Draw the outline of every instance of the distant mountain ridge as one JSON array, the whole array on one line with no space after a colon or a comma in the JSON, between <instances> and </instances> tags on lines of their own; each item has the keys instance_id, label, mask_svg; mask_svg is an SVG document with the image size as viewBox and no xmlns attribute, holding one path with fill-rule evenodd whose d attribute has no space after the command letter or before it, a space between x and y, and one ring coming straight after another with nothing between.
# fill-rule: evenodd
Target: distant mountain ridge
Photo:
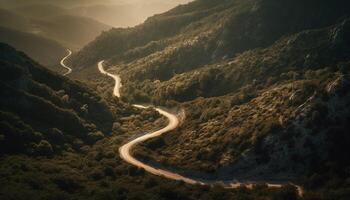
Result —
<instances>
[{"instance_id":1,"label":"distant mountain ridge","mask_svg":"<svg viewBox=\"0 0 350 200\"><path fill-rule=\"evenodd\" d=\"M42 64L50 67L56 65L66 53L66 49L62 45L57 42L53 40L49 39L33 34L23 32L6 28L0 27L0 42L9 44L28 54L29 56L38 61Z\"/></svg>"},{"instance_id":2,"label":"distant mountain ridge","mask_svg":"<svg viewBox=\"0 0 350 200\"><path fill-rule=\"evenodd\" d=\"M59 66L59 62L65 54L67 48L74 50L82 47L97 37L102 31L109 30L110 27L94 20L90 18L70 15L68 10L55 6L47 4L35 4L13 8L12 10L0 9L1 22L0 23L0 42L7 43L26 53L30 56L44 65L51 67Z\"/></svg>"}]
</instances>

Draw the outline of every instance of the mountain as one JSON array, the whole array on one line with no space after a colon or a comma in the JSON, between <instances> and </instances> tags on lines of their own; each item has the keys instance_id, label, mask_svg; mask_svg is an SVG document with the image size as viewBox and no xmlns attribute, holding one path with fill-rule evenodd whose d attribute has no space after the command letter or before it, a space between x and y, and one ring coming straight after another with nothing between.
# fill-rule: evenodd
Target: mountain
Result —
<instances>
[{"instance_id":1,"label":"mountain","mask_svg":"<svg viewBox=\"0 0 350 200\"><path fill-rule=\"evenodd\" d=\"M119 74L122 79L122 101L159 105L181 109L183 121L178 129L139 146L135 153L137 157L148 163L155 163L188 175L224 179L268 179L299 182L306 190L306 199L347 199L350 195L348 185L350 161L345 152L349 151L350 138L347 133L350 113L348 106L349 102L350 24L350 4L346 1L289 0L285 1L271 0L220 0L216 1L198 0L152 17L134 28L114 29L104 33L73 56L70 62L77 70L73 76L87 82L92 82L95 75L92 70L96 68L96 62L106 59L112 73Z\"/></svg>"},{"instance_id":2,"label":"mountain","mask_svg":"<svg viewBox=\"0 0 350 200\"><path fill-rule=\"evenodd\" d=\"M115 116L111 111L107 103L93 92L85 87L77 83L57 75L45 69L27 57L23 54L2 43L0 47L1 54L0 58L1 62L1 129L2 137L1 153L23 153L34 154L37 149L33 148L32 143L39 148L40 144L44 142L46 146L51 146L49 143L53 144L52 152L41 152L44 153L52 153L61 151L65 147L62 145L66 142L72 145L75 139L81 140L86 143L93 143L94 138L103 136L111 131Z\"/></svg>"},{"instance_id":3,"label":"mountain","mask_svg":"<svg viewBox=\"0 0 350 200\"><path fill-rule=\"evenodd\" d=\"M43 64L48 66L52 66L56 65L60 62L61 58L65 56L66 50L62 45L55 41L50 39L33 34L28 33L10 29L6 28L0 27L0 42L9 44L26 53L31 57Z\"/></svg>"},{"instance_id":4,"label":"mountain","mask_svg":"<svg viewBox=\"0 0 350 200\"><path fill-rule=\"evenodd\" d=\"M30 31L32 28L29 20L22 16L8 10L4 9L0 9L0 18L4 20L1 20L0 22L0 26L18 30L26 31Z\"/></svg>"},{"instance_id":5,"label":"mountain","mask_svg":"<svg viewBox=\"0 0 350 200\"><path fill-rule=\"evenodd\" d=\"M120 103L111 97L103 98L86 86L49 71L22 53L5 44L0 43L0 88L0 171L1 175L0 184L0 199L46 199L59 198L79 195L82 200L86 194L93 199L103 195L101 194L104 189L93 186L103 179L114 179L113 184L120 185L116 180L116 166L124 168L120 161L116 161L113 144L109 142L113 133L122 137L122 132L113 123L128 125L126 121L122 122L122 118L133 114L140 116L139 112L131 109L128 105ZM157 118L153 110L144 112L142 117L148 118L152 115ZM88 193L92 190L99 190L98 194L92 195ZM103 154L99 149L103 146L107 147ZM120 175L125 173L119 170ZM86 162L90 164L82 164Z\"/></svg>"},{"instance_id":6,"label":"mountain","mask_svg":"<svg viewBox=\"0 0 350 200\"><path fill-rule=\"evenodd\" d=\"M133 28L125 29L115 29L103 34L93 42L88 45L74 58L72 63L76 65L85 65L94 64L99 59L121 56L128 54L131 50L144 48L140 52L143 57L142 51L151 51L144 54L150 54L170 46L175 47L184 46L186 42L197 41L203 45L199 48L205 52L192 52L195 54L201 54L204 58L202 64L213 60L215 61L228 56L232 56L247 49L267 46L283 35L297 32L304 29L321 27L329 25L347 12L347 6L345 6L338 11L337 6L339 2L330 3L326 0L324 4L309 0L307 4L289 1L282 3L273 0L253 1L231 1L221 0L213 2L203 0L193 2L186 5L180 6L163 14L157 15L148 19L145 23ZM301 12L304 10L312 10L309 12ZM204 44L208 47L203 49ZM286 11L286 7L291 8Z\"/></svg>"},{"instance_id":7,"label":"mountain","mask_svg":"<svg viewBox=\"0 0 350 200\"><path fill-rule=\"evenodd\" d=\"M98 21L103 22L111 26L116 27L127 27L136 25L141 22L140 18L137 17L137 13L134 8L136 6L127 4L125 5L94 5L74 7L75 8L70 9L70 12L78 15L92 18Z\"/></svg>"},{"instance_id":8,"label":"mountain","mask_svg":"<svg viewBox=\"0 0 350 200\"><path fill-rule=\"evenodd\" d=\"M34 19L33 24L40 30L40 34L50 38L52 38L60 42L64 45L70 48L74 48L74 49L82 47L86 44L93 40L100 34L104 31L111 29L109 26L94 20L90 18L83 17L70 15L61 15L57 16L47 19Z\"/></svg>"},{"instance_id":9,"label":"mountain","mask_svg":"<svg viewBox=\"0 0 350 200\"><path fill-rule=\"evenodd\" d=\"M68 13L69 12L65 9L61 7L49 4L31 4L29 5L24 5L10 9L12 10L19 14L30 18L39 18L43 19L44 18L48 18L61 15L67 15Z\"/></svg>"},{"instance_id":10,"label":"mountain","mask_svg":"<svg viewBox=\"0 0 350 200\"><path fill-rule=\"evenodd\" d=\"M69 10L70 12L76 14L87 17L93 18L98 21L105 23L114 27L132 27L137 25L141 23L148 17L158 13L161 13L172 8L177 5L181 3L188 2L187 0L183 1L156 1L155 0L146 2L142 1L134 1L120 2L112 5L108 4L98 4L82 6L75 7Z\"/></svg>"},{"instance_id":11,"label":"mountain","mask_svg":"<svg viewBox=\"0 0 350 200\"><path fill-rule=\"evenodd\" d=\"M74 49L83 47L86 44L93 40L100 34L104 31L110 29L110 26L95 20L91 17L88 16L84 17L75 12L72 12L68 9L57 6L50 4L32 4L28 5L24 5L10 9L19 15L23 16L27 19L29 19L30 23L35 29L37 34L53 39L70 48Z\"/></svg>"},{"instance_id":12,"label":"mountain","mask_svg":"<svg viewBox=\"0 0 350 200\"><path fill-rule=\"evenodd\" d=\"M18 7L11 10L0 9L0 15L3 20L0 23L0 42L9 44L24 52L42 64L55 71L60 61L66 54L66 48L78 49L91 41L103 31L110 28L106 25L89 18L76 16L62 15L68 13L68 11L62 8L50 5L41 4Z\"/></svg>"},{"instance_id":13,"label":"mountain","mask_svg":"<svg viewBox=\"0 0 350 200\"><path fill-rule=\"evenodd\" d=\"M55 199L156 199L194 200L199 199L234 199L238 198L259 199L281 199L285 197L295 197L295 192L290 186L280 189L257 186L250 192L244 189L235 191L227 190L217 187L211 188L200 186L185 185L181 182L169 180L148 174L142 170L131 166L122 161L118 154L118 148L134 134L142 134L144 130L158 129L164 126L165 122L154 109L139 110L112 97L110 87L102 88L106 83L112 82L106 77L101 75L94 78L102 83L97 87L103 91L108 89L108 94L101 96L85 85L49 71L22 53L5 44L0 44L0 175L0 199L34 200ZM223 198L216 198L218 193Z\"/></svg>"},{"instance_id":14,"label":"mountain","mask_svg":"<svg viewBox=\"0 0 350 200\"><path fill-rule=\"evenodd\" d=\"M110 26L107 25L88 17L84 17L77 15L71 15L70 10L48 4L33 4L24 6L24 5L6 10L7 9L0 9L0 14L4 20L0 21L0 26L38 35L44 37L49 38L58 42L67 48L76 49L82 48L86 44L93 40L104 31L109 30Z\"/></svg>"}]
</instances>

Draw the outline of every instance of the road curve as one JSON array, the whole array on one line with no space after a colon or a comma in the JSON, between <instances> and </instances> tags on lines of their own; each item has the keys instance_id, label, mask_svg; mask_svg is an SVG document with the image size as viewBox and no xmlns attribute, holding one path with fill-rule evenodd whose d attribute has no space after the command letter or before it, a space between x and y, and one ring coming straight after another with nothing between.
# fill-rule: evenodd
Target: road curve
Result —
<instances>
[{"instance_id":1,"label":"road curve","mask_svg":"<svg viewBox=\"0 0 350 200\"><path fill-rule=\"evenodd\" d=\"M64 62L71 56L72 52L70 49L67 49L68 55L63 58L60 63L62 67L68 70L67 72L62 75L65 76L66 76L72 72L72 69L70 67L66 66Z\"/></svg>"},{"instance_id":2,"label":"road curve","mask_svg":"<svg viewBox=\"0 0 350 200\"><path fill-rule=\"evenodd\" d=\"M119 148L120 157L129 164L142 168L146 171L152 174L165 177L169 179L180 181L190 184L206 185L211 186L217 185L221 186L225 188L238 188L242 186L246 186L248 188L253 188L254 183L255 184L259 182L247 181L241 182L236 180L230 181L206 180L202 180L186 177L177 173L162 169L155 168L140 161L131 155L132 149L138 144L150 139L160 136L165 133L175 129L179 124L179 120L176 115L170 113L163 110L159 108L155 108L157 112L166 117L170 121L166 127L159 130L139 137L125 144ZM119 93L121 79L118 75L114 75L109 73L105 71L103 65L104 61L100 61L98 64L98 68L101 73L105 75L112 77L115 81L115 85L113 93L114 96L120 97L120 91ZM262 181L270 188L280 188L285 185L290 184L297 188L298 195L302 197L304 192L301 186L296 185L290 182L278 183L269 183ZM135 103L134 107L141 109L146 109L150 107L148 107L141 105L136 105Z\"/></svg>"},{"instance_id":3,"label":"road curve","mask_svg":"<svg viewBox=\"0 0 350 200\"><path fill-rule=\"evenodd\" d=\"M114 85L113 95L119 98L121 97L120 93L120 89L122 86L120 77L116 75L111 74L105 71L103 66L104 60L103 60L98 63L98 68L100 72L101 73L108 76L112 77L115 81L115 87Z\"/></svg>"},{"instance_id":4,"label":"road curve","mask_svg":"<svg viewBox=\"0 0 350 200\"><path fill-rule=\"evenodd\" d=\"M140 161L133 157L130 153L133 147L140 143L150 139L153 138L160 136L164 133L168 132L174 129L178 126L179 122L178 118L174 115L163 110L158 108L155 109L162 115L168 118L169 122L169 123L166 127L162 129L149 134L144 135L135 139L119 148L119 152L122 159L129 163L133 165L144 169L148 172L154 174L154 175L163 176L170 179L181 181L183 181L190 184L205 184L200 182L169 171L155 168L144 163ZM135 105L133 106L141 109L145 109L149 107L147 107L140 105Z\"/></svg>"}]
</instances>

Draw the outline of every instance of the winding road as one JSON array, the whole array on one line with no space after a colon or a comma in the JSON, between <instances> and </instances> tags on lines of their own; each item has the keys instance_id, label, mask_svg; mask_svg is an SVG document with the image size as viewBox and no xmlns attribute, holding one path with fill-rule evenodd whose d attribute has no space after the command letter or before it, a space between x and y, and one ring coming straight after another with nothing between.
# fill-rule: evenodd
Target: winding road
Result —
<instances>
[{"instance_id":1,"label":"winding road","mask_svg":"<svg viewBox=\"0 0 350 200\"><path fill-rule=\"evenodd\" d=\"M121 97L120 93L120 89L122 86L121 82L121 78L117 75L114 75L109 73L105 71L103 65L104 61L100 61L98 64L98 68L100 72L101 73L108 76L112 77L115 81L115 87L114 85L113 95L119 98Z\"/></svg>"},{"instance_id":2,"label":"winding road","mask_svg":"<svg viewBox=\"0 0 350 200\"><path fill-rule=\"evenodd\" d=\"M179 124L179 120L177 116L159 108L155 108L157 112L166 117L170 121L166 127L159 130L139 137L127 143L119 148L120 157L129 164L142 168L146 171L152 174L165 177L169 179L180 181L190 184L206 185L210 186L219 185L225 188L238 188L242 186L246 186L247 188L251 188L258 182L247 181L241 182L234 180L235 181L202 180L186 177L177 173L162 169L156 168L144 163L132 156L131 152L134 147L138 144L150 139L160 136L165 133L175 129ZM112 77L115 81L115 86L113 91L113 95L120 98L121 79L118 75L114 75L109 73L105 71L103 65L104 61L100 61L98 64L98 68L101 73L108 76ZM285 185L290 184L296 187L298 192L298 196L303 196L304 191L301 186L296 185L290 182L287 182L275 184L263 181L258 183L264 183L270 188L280 188ZM141 109L147 109L148 107L141 105L132 105L135 107Z\"/></svg>"},{"instance_id":3,"label":"winding road","mask_svg":"<svg viewBox=\"0 0 350 200\"><path fill-rule=\"evenodd\" d=\"M62 75L66 76L72 72L72 69L69 67L65 65L65 61L72 55L72 51L69 49L67 49L68 55L63 58L60 63L62 67L68 70L67 72Z\"/></svg>"}]
</instances>

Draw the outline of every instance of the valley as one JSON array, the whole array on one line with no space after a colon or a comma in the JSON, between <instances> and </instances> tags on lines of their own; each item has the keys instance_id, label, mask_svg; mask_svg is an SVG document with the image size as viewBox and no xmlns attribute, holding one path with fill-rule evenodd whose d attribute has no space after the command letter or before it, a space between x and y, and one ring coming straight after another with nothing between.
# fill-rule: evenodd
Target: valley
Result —
<instances>
[{"instance_id":1,"label":"valley","mask_svg":"<svg viewBox=\"0 0 350 200\"><path fill-rule=\"evenodd\" d=\"M178 0L171 2L154 0L137 5L138 0L128 1L51 1L29 0L0 2L0 16L4 18L0 26L0 199L33 200L41 199L162 200L227 200L231 199L254 200L347 200L350 196L350 160L347 153L350 149L350 36L350 3L345 0L286 0L282 2L278 0ZM165 8L165 12L151 16ZM148 17L143 23L139 19Z\"/></svg>"},{"instance_id":2,"label":"valley","mask_svg":"<svg viewBox=\"0 0 350 200\"><path fill-rule=\"evenodd\" d=\"M188 178L176 173L162 169L153 167L138 160L131 155L132 148L138 144L148 140L154 138L158 137L165 133L169 132L177 128L179 124L179 120L177 116L159 108L154 108L159 113L167 118L169 122L167 126L162 129L156 131L151 133L144 134L144 135L133 140L124 145L119 148L120 157L127 162L137 167L142 168L148 172L152 174L168 178L173 180L182 181L189 184L193 184L213 186L217 185L221 187L228 188L239 188L243 186L252 189L254 185L259 183L268 185L266 187L276 188L280 188L284 185L288 185L289 184L296 187L299 195L301 198L303 195L303 189L299 186L289 182L289 183L278 184L276 183L267 183L263 181L255 182L248 181L240 182L235 180L233 181L228 181L206 180ZM120 98L121 79L118 75L114 75L109 73L105 71L103 65L104 61L100 61L98 64L98 68L101 73L113 78L115 82L113 93L114 96ZM133 106L137 108L142 109L153 108L152 106L146 106L134 104Z\"/></svg>"},{"instance_id":3,"label":"valley","mask_svg":"<svg viewBox=\"0 0 350 200\"><path fill-rule=\"evenodd\" d=\"M108 88L108 96L102 98L85 85L49 71L21 53L5 44L0 44L1 79L0 124L1 134L0 147L0 199L43 199L70 198L75 195L79 199L98 199L111 198L115 195L126 199L140 197L150 199L213 199L218 191L225 198L254 198L261 195L265 197L294 196L294 189L290 187L276 188L269 188L254 186L247 193L243 186L241 190L223 190L219 187L208 188L204 186L183 184L179 181L169 180L150 174L139 168L129 165L120 158L118 149L131 139L137 137L146 130L150 132L162 129L167 123L167 119L163 117L153 109L133 105L119 101L111 92L113 87ZM29 112L33 107L41 111L36 113ZM96 78L104 79L105 75ZM106 82L112 81L107 77Z\"/></svg>"},{"instance_id":4,"label":"valley","mask_svg":"<svg viewBox=\"0 0 350 200\"><path fill-rule=\"evenodd\" d=\"M109 82L104 84L93 81L96 71L95 63L103 58L110 74L119 74L122 78L121 101L140 104L165 106L176 112L186 110L181 114L180 127L136 146L132 155L144 163L156 164L177 173L195 178L208 177L213 180L271 180L277 182L288 180L303 185L307 185L305 189L337 192L335 187L328 185L328 177L334 177L347 187L341 174L345 173L346 167L340 167L342 172L333 174L332 167L347 165L347 159L338 153L331 159L329 152L340 152L334 149L345 148L335 145L340 137L347 141L346 129L348 89L347 78L338 79L348 68L349 51L346 50L348 44L348 19L340 16L349 12L347 5L339 13L334 10L341 1L317 4L307 3L307 9L311 12L293 12L306 5L290 1L285 3L291 6L291 10L285 10L283 5L271 0L258 4L250 1L196 2L174 9L161 15L149 18L144 24L128 30L113 30L102 35L88 46L73 55L69 63L80 70L72 76L97 88L105 86L112 87ZM326 90L336 79L339 94L330 93ZM321 199L322 193L305 192L307 196L316 196ZM324 181L319 188L317 181L311 177L318 177ZM336 116L345 115L339 123L334 122ZM321 165L328 160L333 160L326 168ZM330 14L326 17L316 14L321 11ZM279 7L282 12L271 12ZM339 106L334 106L334 102L340 100ZM269 30L274 23L273 35ZM303 24L297 19L307 19ZM259 24L258 28L253 27L255 23ZM177 26L168 27L169 23ZM152 30L163 30L156 33ZM336 130L338 136L332 134Z\"/></svg>"}]
</instances>

